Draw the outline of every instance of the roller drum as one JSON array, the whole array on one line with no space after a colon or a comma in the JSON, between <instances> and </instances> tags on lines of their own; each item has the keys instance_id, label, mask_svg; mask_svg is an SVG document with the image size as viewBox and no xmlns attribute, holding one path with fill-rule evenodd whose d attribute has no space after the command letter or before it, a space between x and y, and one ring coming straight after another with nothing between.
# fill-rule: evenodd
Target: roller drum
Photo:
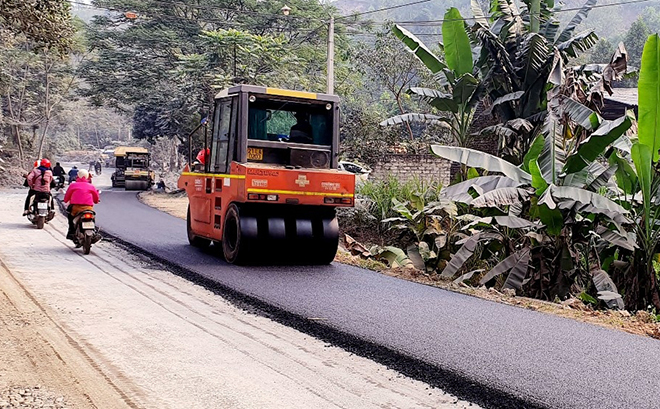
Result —
<instances>
[{"instance_id":1,"label":"roller drum","mask_svg":"<svg viewBox=\"0 0 660 409\"><path fill-rule=\"evenodd\" d=\"M148 190L149 186L149 182L148 181L140 180L126 180L125 183L125 190Z\"/></svg>"}]
</instances>

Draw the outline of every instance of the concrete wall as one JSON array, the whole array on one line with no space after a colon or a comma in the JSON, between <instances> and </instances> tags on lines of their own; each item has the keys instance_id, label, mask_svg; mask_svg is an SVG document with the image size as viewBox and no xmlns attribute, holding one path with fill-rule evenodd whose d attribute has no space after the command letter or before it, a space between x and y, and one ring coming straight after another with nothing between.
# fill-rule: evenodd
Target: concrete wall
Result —
<instances>
[{"instance_id":1,"label":"concrete wall","mask_svg":"<svg viewBox=\"0 0 660 409\"><path fill-rule=\"evenodd\" d=\"M385 180L390 174L401 181L408 181L416 178L423 181L434 182L440 182L445 186L449 185L451 164L446 160L430 155L392 154L383 157L376 165L372 166L372 172L370 175L370 180Z\"/></svg>"}]
</instances>

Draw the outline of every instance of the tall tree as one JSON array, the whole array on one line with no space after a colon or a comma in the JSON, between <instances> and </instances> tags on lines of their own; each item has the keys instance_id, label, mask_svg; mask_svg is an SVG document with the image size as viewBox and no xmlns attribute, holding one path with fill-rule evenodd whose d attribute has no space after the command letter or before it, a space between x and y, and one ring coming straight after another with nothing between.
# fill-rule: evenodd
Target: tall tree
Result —
<instances>
[{"instance_id":1,"label":"tall tree","mask_svg":"<svg viewBox=\"0 0 660 409\"><path fill-rule=\"evenodd\" d=\"M0 27L17 34L23 34L38 47L45 47L55 49L62 53L67 53L72 45L71 38L74 32L74 27L71 20L70 5L67 1L59 0L39 0L35 1L17 0L0 0Z\"/></svg>"},{"instance_id":2,"label":"tall tree","mask_svg":"<svg viewBox=\"0 0 660 409\"><path fill-rule=\"evenodd\" d=\"M89 30L90 43L96 57L85 65L85 77L90 85L88 95L98 104L106 104L123 111L135 107L136 137L183 136L208 112L217 89L242 80L277 86L300 87L313 90L323 89L324 68L326 20L332 10L317 1L294 0L287 3L292 10L288 17L280 12L282 3L272 0L262 1L252 0L237 2L230 0L189 0L172 3L155 0L95 0L94 5L112 10L105 15L96 17Z\"/></svg>"}]
</instances>

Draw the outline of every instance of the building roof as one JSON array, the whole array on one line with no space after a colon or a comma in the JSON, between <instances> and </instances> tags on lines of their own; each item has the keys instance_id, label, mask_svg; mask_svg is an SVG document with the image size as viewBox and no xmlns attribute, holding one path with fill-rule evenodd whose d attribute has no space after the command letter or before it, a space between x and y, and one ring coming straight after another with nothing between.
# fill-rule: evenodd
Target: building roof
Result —
<instances>
[{"instance_id":1,"label":"building roof","mask_svg":"<svg viewBox=\"0 0 660 409\"><path fill-rule=\"evenodd\" d=\"M609 95L605 94L604 97L605 100L615 102L626 105L631 107L638 105L638 88L613 88L613 95Z\"/></svg>"}]
</instances>

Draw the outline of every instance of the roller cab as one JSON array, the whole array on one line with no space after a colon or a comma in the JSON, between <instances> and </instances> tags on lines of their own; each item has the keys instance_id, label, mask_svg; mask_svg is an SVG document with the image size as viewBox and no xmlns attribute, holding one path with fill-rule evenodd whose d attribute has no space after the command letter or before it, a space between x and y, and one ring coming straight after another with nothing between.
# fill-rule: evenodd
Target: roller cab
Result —
<instances>
[{"instance_id":1,"label":"roller cab","mask_svg":"<svg viewBox=\"0 0 660 409\"><path fill-rule=\"evenodd\" d=\"M338 227L335 208L353 206L355 183L354 174L338 170L339 99L335 96L252 86L241 85L224 90L217 95L212 120L203 124L205 135L204 145L191 150L189 161L178 182L178 187L186 190L189 200L187 231L190 243L197 246L207 246L214 242L229 263L248 263L327 264L333 260L338 247Z\"/></svg>"}]
</instances>

